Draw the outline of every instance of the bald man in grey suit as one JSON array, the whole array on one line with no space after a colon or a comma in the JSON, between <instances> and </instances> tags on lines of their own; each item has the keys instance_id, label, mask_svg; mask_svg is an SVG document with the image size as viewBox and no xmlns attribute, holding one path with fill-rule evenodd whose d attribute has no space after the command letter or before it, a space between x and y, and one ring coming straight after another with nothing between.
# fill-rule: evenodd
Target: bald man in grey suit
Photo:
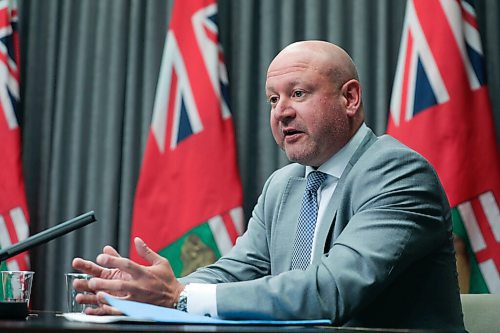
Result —
<instances>
[{"instance_id":1,"label":"bald man in grey suit","mask_svg":"<svg viewBox=\"0 0 500 333\"><path fill-rule=\"evenodd\" d=\"M95 279L74 283L78 289L96 292L98 296L80 295L78 301L101 304L98 309L87 309L88 313L102 314L115 313L114 309L105 304L104 292L135 300L228 319L331 319L334 325L389 328L429 328L462 331L463 325L452 239L449 205L436 173L423 157L388 136L378 137L365 125L360 86L356 69L350 57L338 46L322 41L306 41L291 44L278 54L269 67L266 82L266 93L271 106L270 121L274 138L293 163L273 173L267 181L249 222L248 229L230 252L215 263L180 279L174 278L169 262L150 250L139 237L134 241L139 253L150 262L151 266L142 266L121 257L112 247L106 247L95 263L78 258L72 263L75 268L94 275ZM300 233L301 207L308 177L316 172L323 175L321 186L314 190L316 203L312 241L307 247L296 250ZM306 264L298 269L294 262L305 255Z\"/></svg>"}]
</instances>

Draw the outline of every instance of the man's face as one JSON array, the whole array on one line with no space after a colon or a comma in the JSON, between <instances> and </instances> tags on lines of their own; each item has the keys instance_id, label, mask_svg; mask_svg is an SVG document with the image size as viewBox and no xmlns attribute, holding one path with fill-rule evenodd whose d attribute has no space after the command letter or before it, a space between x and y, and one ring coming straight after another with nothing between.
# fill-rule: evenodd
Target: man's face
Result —
<instances>
[{"instance_id":1,"label":"man's face","mask_svg":"<svg viewBox=\"0 0 500 333\"><path fill-rule=\"evenodd\" d=\"M269 67L266 84L266 94L271 105L270 123L273 135L277 143L286 153L289 160L305 165L316 167L322 164L345 145L349 137L349 122L345 110L345 103L340 90L328 75L321 66L321 62L304 52L293 52L283 57L277 57Z\"/></svg>"}]
</instances>

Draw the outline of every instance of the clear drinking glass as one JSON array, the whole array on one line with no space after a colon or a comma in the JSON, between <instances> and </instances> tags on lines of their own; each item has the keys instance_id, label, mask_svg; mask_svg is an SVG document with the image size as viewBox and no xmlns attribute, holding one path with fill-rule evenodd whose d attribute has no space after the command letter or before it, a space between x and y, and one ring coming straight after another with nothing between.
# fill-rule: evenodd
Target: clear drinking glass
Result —
<instances>
[{"instance_id":1,"label":"clear drinking glass","mask_svg":"<svg viewBox=\"0 0 500 333\"><path fill-rule=\"evenodd\" d=\"M92 278L92 276L87 274L81 273L66 273L65 275L67 295L67 312L78 312L82 313L88 305L77 303L75 298L78 292L73 286L73 281L77 279L81 279L88 280ZM83 294L87 294L87 292L83 292Z\"/></svg>"},{"instance_id":2,"label":"clear drinking glass","mask_svg":"<svg viewBox=\"0 0 500 333\"><path fill-rule=\"evenodd\" d=\"M2 288L3 302L23 302L29 305L32 283L34 272L30 271L1 271L2 284Z\"/></svg>"}]
</instances>

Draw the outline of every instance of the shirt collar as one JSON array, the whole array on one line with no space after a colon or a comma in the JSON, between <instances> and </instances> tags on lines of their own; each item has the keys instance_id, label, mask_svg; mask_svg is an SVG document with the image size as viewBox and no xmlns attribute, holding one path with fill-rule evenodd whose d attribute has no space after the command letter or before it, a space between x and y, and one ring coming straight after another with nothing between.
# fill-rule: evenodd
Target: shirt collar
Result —
<instances>
[{"instance_id":1,"label":"shirt collar","mask_svg":"<svg viewBox=\"0 0 500 333\"><path fill-rule=\"evenodd\" d=\"M355 134L344 147L331 157L316 170L325 173L338 179L340 178L348 163L354 153L361 143L368 131L368 128L364 122ZM306 178L310 172L315 171L315 169L307 165L305 174Z\"/></svg>"}]
</instances>

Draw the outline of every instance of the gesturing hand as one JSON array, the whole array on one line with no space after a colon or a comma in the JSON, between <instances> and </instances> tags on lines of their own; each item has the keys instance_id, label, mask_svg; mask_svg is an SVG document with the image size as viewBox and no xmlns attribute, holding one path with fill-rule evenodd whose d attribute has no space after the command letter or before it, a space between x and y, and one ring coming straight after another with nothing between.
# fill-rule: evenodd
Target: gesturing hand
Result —
<instances>
[{"instance_id":1,"label":"gesturing hand","mask_svg":"<svg viewBox=\"0 0 500 333\"><path fill-rule=\"evenodd\" d=\"M79 258L75 258L72 263L74 268L94 276L90 281L80 280L74 281L74 287L79 291L89 291L95 293L95 295L78 294L76 299L78 303L99 304L99 308L86 308L86 314L118 314L117 310L107 305L104 297L105 293L125 299L168 307L172 307L184 287L175 277L168 260L162 257L153 251L139 238L135 238L134 242L139 255L152 265L148 266L139 265L127 258L121 257L117 251L109 245L105 247L102 254L98 255L95 263Z\"/></svg>"}]
</instances>

